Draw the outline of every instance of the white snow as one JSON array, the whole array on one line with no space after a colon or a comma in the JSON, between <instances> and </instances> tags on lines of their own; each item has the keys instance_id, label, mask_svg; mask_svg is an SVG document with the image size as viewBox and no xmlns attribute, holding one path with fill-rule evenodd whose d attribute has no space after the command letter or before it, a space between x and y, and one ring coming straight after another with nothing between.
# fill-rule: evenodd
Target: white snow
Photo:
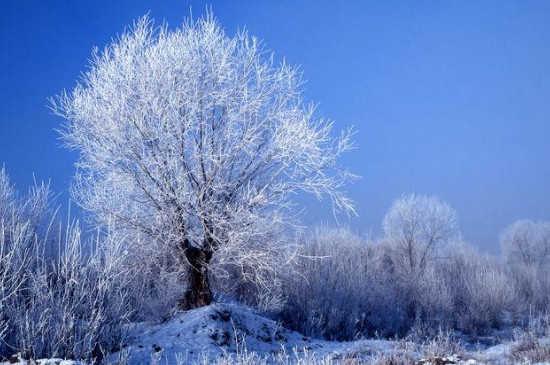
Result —
<instances>
[{"instance_id":1,"label":"white snow","mask_svg":"<svg viewBox=\"0 0 550 365\"><path fill-rule=\"evenodd\" d=\"M185 312L176 313L164 323L141 323L133 325L128 344L119 352L111 354L104 360L103 364L117 364L122 358L127 365L164 364L177 365L192 364L199 360L215 361L219 356L256 353L261 358L273 358L279 355L286 356L291 360L286 363L293 363L292 359L305 356L309 359L330 359L336 361L347 358L359 359L367 361L385 356L403 354L413 354L416 359L420 358L420 346L411 342L380 340L362 340L351 342L334 342L308 338L296 332L286 329L276 322L263 316L250 308L236 303L219 303ZM486 348L474 353L477 361L449 354L446 359L462 365L501 364L510 364L508 358L511 342ZM17 364L26 365L86 365L77 361L57 359L42 359L34 361L18 360ZM436 359L428 358L417 363L425 365L440 363ZM0 365L9 365L11 362L0 362Z\"/></svg>"},{"instance_id":2,"label":"white snow","mask_svg":"<svg viewBox=\"0 0 550 365\"><path fill-rule=\"evenodd\" d=\"M286 329L276 322L262 316L250 308L237 304L214 304L210 306L176 314L165 323L140 326L140 330L131 337L130 344L120 352L111 355L105 360L112 362L124 357L128 358L131 365L149 364L154 358L161 364L176 364L178 360L185 363L191 363L201 357L214 360L221 355L255 352L263 358L278 354L297 354L307 352L309 356L337 359L350 356L369 356L392 351L392 342L383 340L368 340L352 342L334 342L308 338L296 332Z\"/></svg>"},{"instance_id":3,"label":"white snow","mask_svg":"<svg viewBox=\"0 0 550 365\"><path fill-rule=\"evenodd\" d=\"M4 362L0 362L0 365L9 365L13 364L22 365L87 365L79 361L59 359L60 358L41 359L30 361L21 358L19 356L15 357L12 357L11 361Z\"/></svg>"},{"instance_id":4,"label":"white snow","mask_svg":"<svg viewBox=\"0 0 550 365\"><path fill-rule=\"evenodd\" d=\"M128 356L132 365L145 364L150 362L152 358L158 358L161 363L176 364L176 356L191 362L204 355L212 359L226 353L237 353L241 351L256 352L263 355L275 354L284 348L291 350L295 348L304 349L325 355L337 351L333 343L324 341L314 341L296 332L287 330L274 321L263 317L250 308L236 304L214 304L209 306L185 312L177 313L165 323L141 326L140 330L130 340L131 345L124 348L121 353L112 354L107 360L114 361L121 356Z\"/></svg>"}]
</instances>

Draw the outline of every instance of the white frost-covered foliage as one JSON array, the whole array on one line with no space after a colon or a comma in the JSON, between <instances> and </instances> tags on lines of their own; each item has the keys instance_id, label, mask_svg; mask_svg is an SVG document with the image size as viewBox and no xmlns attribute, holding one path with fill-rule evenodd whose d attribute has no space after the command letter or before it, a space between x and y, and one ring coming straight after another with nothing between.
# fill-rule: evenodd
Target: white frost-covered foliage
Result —
<instances>
[{"instance_id":1,"label":"white frost-covered foliage","mask_svg":"<svg viewBox=\"0 0 550 365\"><path fill-rule=\"evenodd\" d=\"M541 268L550 264L550 222L534 222L530 220L520 220L506 228L501 234L500 240L505 259L511 264L523 265L529 267Z\"/></svg>"},{"instance_id":2,"label":"white frost-covered foliage","mask_svg":"<svg viewBox=\"0 0 550 365\"><path fill-rule=\"evenodd\" d=\"M437 250L441 249L443 245L457 239L458 233L456 218L456 214L453 209L437 197L411 194L395 201L384 218L383 225L386 240L394 252L392 256L393 260L399 261L396 265L399 269L404 270L405 274L413 277L421 271L433 257Z\"/></svg>"},{"instance_id":3,"label":"white frost-covered foliage","mask_svg":"<svg viewBox=\"0 0 550 365\"><path fill-rule=\"evenodd\" d=\"M548 294L550 291L550 222L523 220L519 220L505 229L501 234L500 239L504 259L508 264L510 269L514 274L514 282L519 296L523 299L522 304L525 312L529 310L539 312L550 310L550 304L548 298Z\"/></svg>"},{"instance_id":4,"label":"white frost-covered foliage","mask_svg":"<svg viewBox=\"0 0 550 365\"><path fill-rule=\"evenodd\" d=\"M149 252L140 251L140 256L129 250L128 242L109 235L87 242L83 241L78 224L72 224L64 228L50 207L50 191L47 185L38 185L30 189L28 194L22 196L11 186L4 170L0 171L0 358L7 358L18 351L24 358L56 357L88 360L99 359L106 353L118 348L124 339L124 325L131 319L153 318L167 314L168 308L172 308L175 302L176 285L170 275L162 272L166 267ZM146 285L152 282L162 286L162 290L153 290ZM132 247L141 247L138 241Z\"/></svg>"},{"instance_id":5,"label":"white frost-covered foliage","mask_svg":"<svg viewBox=\"0 0 550 365\"><path fill-rule=\"evenodd\" d=\"M4 167L0 171L0 340L4 338L10 334L10 317L6 314L10 307L11 303L19 297L27 281L27 271L32 253L33 244L40 233L38 229L38 223L47 211L50 194L48 186L43 184L34 186L25 197L21 197L11 184ZM0 342L0 348L4 347L2 340Z\"/></svg>"},{"instance_id":6,"label":"white frost-covered foliage","mask_svg":"<svg viewBox=\"0 0 550 365\"><path fill-rule=\"evenodd\" d=\"M304 237L298 262L302 277L286 277L282 286L287 289L287 301L282 313L282 319L290 327L308 335L340 340L351 340L361 336L434 335L441 329L454 329L469 333L483 334L507 325L526 323L529 317L546 313L550 308L550 274L545 268L520 265L511 265L477 251L459 240L454 212L438 200L430 198L419 204L418 198L408 198L397 202L415 202L415 204L395 205L392 209L392 227L412 227L408 230L387 229L386 234L376 242L368 242L344 229L316 228ZM438 255L428 254L425 260L419 259L420 255L413 254L413 272L410 265L406 242L413 242L413 253L425 251L429 242L435 249L439 245ZM389 235L388 232L404 232L403 235ZM444 227L444 229L430 230L425 227ZM396 220L394 216L410 218ZM414 237L407 241L402 237ZM451 236L459 241L450 241ZM388 215L385 222L388 227ZM432 203L441 207L433 207Z\"/></svg>"},{"instance_id":7,"label":"white frost-covered foliage","mask_svg":"<svg viewBox=\"0 0 550 365\"><path fill-rule=\"evenodd\" d=\"M288 277L284 284L288 298L285 308L282 314L284 322L293 328L307 335L336 340L351 340L359 336L386 335L390 336L407 332L406 314L401 303L403 299L397 282L393 280L380 246L366 242L356 235L345 229L338 229L319 227L304 236L298 268L303 276L297 277Z\"/></svg>"},{"instance_id":8,"label":"white frost-covered foliage","mask_svg":"<svg viewBox=\"0 0 550 365\"><path fill-rule=\"evenodd\" d=\"M385 216L383 222L384 236L382 240L386 254L387 262L395 280L399 283L402 297L406 298L406 306L407 318L417 324L430 327L432 323L440 322L444 323L448 322L447 316L452 308L452 302L447 284L439 279L440 273L434 260L443 250L447 244L459 238L456 215L453 209L437 197L411 194L402 197L394 202Z\"/></svg>"},{"instance_id":9,"label":"white frost-covered foliage","mask_svg":"<svg viewBox=\"0 0 550 365\"><path fill-rule=\"evenodd\" d=\"M80 151L74 195L83 207L93 212L100 226L115 221L117 227L147 235L152 242L172 248L217 253L209 264L223 270L225 264L242 269L242 277L261 283L283 267L285 260L276 260L288 240L285 235L292 216L291 198L298 190L330 198L336 210L353 211L352 204L340 189L352 175L338 167L336 161L339 155L352 147L348 132L335 139L331 135L332 124L314 117L314 108L304 105L300 91L301 81L298 69L285 63L276 64L257 39L242 31L231 37L226 34L210 14L197 21L188 21L179 29L155 28L146 16L102 51L95 51L89 70L71 93L62 95L52 103L54 111L68 120L62 133L67 145Z\"/></svg>"},{"instance_id":10,"label":"white frost-covered foliage","mask_svg":"<svg viewBox=\"0 0 550 365\"><path fill-rule=\"evenodd\" d=\"M514 313L518 315L530 314L523 305L524 299L516 293L515 277L518 273L509 269L496 259L480 253L470 246L463 244L456 244L449 248L449 259L441 263L440 268L443 279L449 288L453 304L452 310L448 315L453 322L453 326L465 332L470 333L474 332L483 333L494 327L499 327L507 322L506 313Z\"/></svg>"},{"instance_id":11,"label":"white frost-covered foliage","mask_svg":"<svg viewBox=\"0 0 550 365\"><path fill-rule=\"evenodd\" d=\"M283 312L283 319L289 326L309 335L339 340L352 340L358 337L369 336L404 336L414 329L428 333L436 333L440 327L452 327L453 300L448 283L444 279L441 267L430 261L425 268L422 276L418 276L416 281L403 280L402 271L397 269L392 258L393 253L383 241L379 243L366 241L344 229L332 229L324 227L316 229L304 238L299 268L304 278L289 278L284 284L288 294L287 304Z\"/></svg>"}]
</instances>

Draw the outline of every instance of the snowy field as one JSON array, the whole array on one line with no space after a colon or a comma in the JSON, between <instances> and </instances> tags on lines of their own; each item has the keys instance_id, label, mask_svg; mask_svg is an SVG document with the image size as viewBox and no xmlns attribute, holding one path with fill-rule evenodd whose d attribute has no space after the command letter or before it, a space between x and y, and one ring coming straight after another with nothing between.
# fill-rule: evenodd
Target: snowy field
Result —
<instances>
[{"instance_id":1,"label":"snowy field","mask_svg":"<svg viewBox=\"0 0 550 365\"><path fill-rule=\"evenodd\" d=\"M340 364L416 364L420 365L463 364L550 364L546 362L535 362L531 360L535 352L546 356L550 350L548 339L529 339L529 334L523 334L523 338L492 346L453 340L450 335L442 335L425 342L414 342L409 339L397 340L368 339L348 342L325 341L306 337L296 332L286 329L276 322L262 316L251 308L238 304L225 304L219 303L198 309L176 313L168 320L159 324L141 323L129 328L128 344L122 350L107 357L102 363L121 365L172 364L176 365L193 364ZM78 361L59 359L43 359L28 361L15 356L9 361L0 363L0 365L16 364L57 365L86 365Z\"/></svg>"}]
</instances>

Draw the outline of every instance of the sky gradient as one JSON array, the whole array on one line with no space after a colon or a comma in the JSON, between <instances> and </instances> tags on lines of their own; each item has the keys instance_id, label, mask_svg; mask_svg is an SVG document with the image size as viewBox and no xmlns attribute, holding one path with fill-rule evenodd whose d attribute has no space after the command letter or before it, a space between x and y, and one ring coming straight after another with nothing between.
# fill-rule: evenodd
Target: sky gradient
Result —
<instances>
[{"instance_id":1,"label":"sky gradient","mask_svg":"<svg viewBox=\"0 0 550 365\"><path fill-rule=\"evenodd\" d=\"M184 1L98 0L86 2L4 0L0 14L0 158L17 187L24 191L33 181L33 173L40 179L51 180L51 185L65 204L77 153L62 148L55 128L63 122L46 108L48 98L65 89L72 89L81 72L85 72L93 45L103 47L140 16L148 12L159 24L164 20L172 27L179 26L191 8L195 18L204 13L206 4L211 4L215 15L229 35L244 26L280 58L301 65L306 81L304 97L318 104L318 115L333 120L337 130L355 126L358 149L345 156L342 162L364 178L348 187L350 197L357 202L358 218L338 217L339 222L359 233L379 234L383 217L393 200L406 193L437 195L457 211L461 231L467 241L489 252L498 253L498 232L518 219L550 220L550 72L550 1L352 1L335 3L331 1ZM306 207L305 224L335 223L329 205L302 198Z\"/></svg>"}]
</instances>

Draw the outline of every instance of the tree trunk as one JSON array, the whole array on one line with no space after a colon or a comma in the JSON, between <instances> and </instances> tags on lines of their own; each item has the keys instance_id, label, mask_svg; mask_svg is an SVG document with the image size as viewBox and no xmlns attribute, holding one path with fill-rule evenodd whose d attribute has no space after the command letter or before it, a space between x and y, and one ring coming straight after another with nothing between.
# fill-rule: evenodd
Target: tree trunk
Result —
<instances>
[{"instance_id":1,"label":"tree trunk","mask_svg":"<svg viewBox=\"0 0 550 365\"><path fill-rule=\"evenodd\" d=\"M180 308L186 310L202 307L211 304L212 300L212 293L208 276L208 269L207 267L212 257L212 252L207 250L192 247L188 247L183 252L185 263L188 267L188 288L179 304Z\"/></svg>"}]
</instances>

